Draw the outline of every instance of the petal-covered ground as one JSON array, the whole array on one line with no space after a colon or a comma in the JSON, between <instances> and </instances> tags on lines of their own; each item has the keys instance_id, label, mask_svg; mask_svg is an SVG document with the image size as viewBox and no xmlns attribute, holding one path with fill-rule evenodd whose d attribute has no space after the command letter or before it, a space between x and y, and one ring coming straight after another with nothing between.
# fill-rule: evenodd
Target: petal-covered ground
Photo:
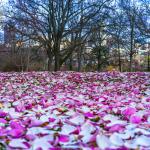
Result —
<instances>
[{"instance_id":1,"label":"petal-covered ground","mask_svg":"<svg viewBox=\"0 0 150 150\"><path fill-rule=\"evenodd\" d=\"M42 150L80 149L87 150L126 149L141 149L146 150L150 149L150 73L118 73L120 72L90 73L62 72L51 73L47 72L31 72L29 73L0 73L0 148L9 150L13 149Z\"/></svg>"}]
</instances>

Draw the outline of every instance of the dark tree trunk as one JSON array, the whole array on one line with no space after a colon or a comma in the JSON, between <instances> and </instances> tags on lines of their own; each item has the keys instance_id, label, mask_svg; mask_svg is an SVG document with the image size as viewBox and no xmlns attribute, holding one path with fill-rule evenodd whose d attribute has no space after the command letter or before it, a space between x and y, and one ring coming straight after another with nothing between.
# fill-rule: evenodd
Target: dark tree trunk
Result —
<instances>
[{"instance_id":1,"label":"dark tree trunk","mask_svg":"<svg viewBox=\"0 0 150 150\"><path fill-rule=\"evenodd\" d=\"M101 49L99 47L98 51L97 60L98 60L97 71L99 72L101 69Z\"/></svg>"},{"instance_id":2,"label":"dark tree trunk","mask_svg":"<svg viewBox=\"0 0 150 150\"><path fill-rule=\"evenodd\" d=\"M78 66L77 71L80 72L81 71L81 67L82 55L82 48L83 47L79 48L78 53Z\"/></svg>"},{"instance_id":3,"label":"dark tree trunk","mask_svg":"<svg viewBox=\"0 0 150 150\"><path fill-rule=\"evenodd\" d=\"M130 58L129 71L132 72L132 71L133 67L132 69L133 57L133 51L134 37L134 18L132 15L131 22L131 26L130 39Z\"/></svg>"},{"instance_id":4,"label":"dark tree trunk","mask_svg":"<svg viewBox=\"0 0 150 150\"><path fill-rule=\"evenodd\" d=\"M52 58L49 58L48 61L48 71L52 71Z\"/></svg>"},{"instance_id":5,"label":"dark tree trunk","mask_svg":"<svg viewBox=\"0 0 150 150\"><path fill-rule=\"evenodd\" d=\"M150 49L148 52L148 61L147 59L148 63L147 61L148 64L147 69L149 73L150 69Z\"/></svg>"},{"instance_id":6,"label":"dark tree trunk","mask_svg":"<svg viewBox=\"0 0 150 150\"><path fill-rule=\"evenodd\" d=\"M55 71L59 71L60 69L60 46L61 40L59 39L57 39L54 44L53 50L54 54L55 61L54 70ZM58 34L58 36L59 36L59 35Z\"/></svg>"},{"instance_id":7,"label":"dark tree trunk","mask_svg":"<svg viewBox=\"0 0 150 150\"><path fill-rule=\"evenodd\" d=\"M129 67L129 71L132 72L132 67L133 55L132 53L134 52L130 51L130 58Z\"/></svg>"},{"instance_id":8,"label":"dark tree trunk","mask_svg":"<svg viewBox=\"0 0 150 150\"><path fill-rule=\"evenodd\" d=\"M60 53L58 49L54 50L55 54L54 52L55 62L54 71L59 71L60 69Z\"/></svg>"},{"instance_id":9,"label":"dark tree trunk","mask_svg":"<svg viewBox=\"0 0 150 150\"><path fill-rule=\"evenodd\" d=\"M58 53L56 53L55 56L55 64L54 71L59 71L60 69L60 58Z\"/></svg>"},{"instance_id":10,"label":"dark tree trunk","mask_svg":"<svg viewBox=\"0 0 150 150\"><path fill-rule=\"evenodd\" d=\"M118 42L118 50L119 56L118 54L119 58L118 56L119 65L119 69L120 73L122 70L121 57L120 46Z\"/></svg>"},{"instance_id":11,"label":"dark tree trunk","mask_svg":"<svg viewBox=\"0 0 150 150\"><path fill-rule=\"evenodd\" d=\"M69 60L69 70L72 71L73 69L73 63L72 59L72 55L71 53Z\"/></svg>"},{"instance_id":12,"label":"dark tree trunk","mask_svg":"<svg viewBox=\"0 0 150 150\"><path fill-rule=\"evenodd\" d=\"M47 51L48 61L48 65L47 63L48 69L48 71L52 71L52 57L53 59L52 53L50 49L48 49Z\"/></svg>"}]
</instances>

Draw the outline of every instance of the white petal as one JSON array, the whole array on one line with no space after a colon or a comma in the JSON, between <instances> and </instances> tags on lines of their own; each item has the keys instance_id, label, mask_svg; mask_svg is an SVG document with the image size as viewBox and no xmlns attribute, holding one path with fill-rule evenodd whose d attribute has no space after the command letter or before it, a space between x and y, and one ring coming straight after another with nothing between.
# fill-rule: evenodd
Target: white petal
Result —
<instances>
[{"instance_id":1,"label":"white petal","mask_svg":"<svg viewBox=\"0 0 150 150\"><path fill-rule=\"evenodd\" d=\"M63 125L61 132L61 134L63 134L67 135L76 130L76 128L74 126L65 124L66 125Z\"/></svg>"},{"instance_id":2,"label":"white petal","mask_svg":"<svg viewBox=\"0 0 150 150\"><path fill-rule=\"evenodd\" d=\"M81 130L80 134L84 134L83 135L87 133L91 133L95 131L96 129L93 125L87 122L85 123L81 126Z\"/></svg>"},{"instance_id":3,"label":"white petal","mask_svg":"<svg viewBox=\"0 0 150 150\"><path fill-rule=\"evenodd\" d=\"M40 121L45 122L49 122L49 116L43 115L40 117Z\"/></svg>"},{"instance_id":4,"label":"white petal","mask_svg":"<svg viewBox=\"0 0 150 150\"><path fill-rule=\"evenodd\" d=\"M134 137L134 133L130 131L127 131L123 134L118 133L119 136L123 139L129 139L130 137L133 138Z\"/></svg>"},{"instance_id":5,"label":"white petal","mask_svg":"<svg viewBox=\"0 0 150 150\"><path fill-rule=\"evenodd\" d=\"M17 148L25 148L23 149L29 148L24 144L22 143L26 141L22 139L12 139L9 144L10 147Z\"/></svg>"},{"instance_id":6,"label":"white petal","mask_svg":"<svg viewBox=\"0 0 150 150\"><path fill-rule=\"evenodd\" d=\"M142 133L144 135L150 135L150 132L146 130L139 128L137 128L133 131L136 133Z\"/></svg>"},{"instance_id":7,"label":"white petal","mask_svg":"<svg viewBox=\"0 0 150 150\"><path fill-rule=\"evenodd\" d=\"M26 134L40 134L41 133L46 134L53 133L53 131L44 129L45 128L39 127L31 127L33 128L29 128Z\"/></svg>"},{"instance_id":8,"label":"white petal","mask_svg":"<svg viewBox=\"0 0 150 150\"><path fill-rule=\"evenodd\" d=\"M82 137L82 141L85 143L89 142L92 137L92 134L87 133L87 134Z\"/></svg>"},{"instance_id":9,"label":"white petal","mask_svg":"<svg viewBox=\"0 0 150 150\"><path fill-rule=\"evenodd\" d=\"M83 106L81 110L86 113L86 112L90 112L90 111L89 107L85 106Z\"/></svg>"},{"instance_id":10,"label":"white petal","mask_svg":"<svg viewBox=\"0 0 150 150\"><path fill-rule=\"evenodd\" d=\"M146 146L150 146L150 137L147 137L143 135L142 135L136 139L135 142L137 145Z\"/></svg>"},{"instance_id":11,"label":"white petal","mask_svg":"<svg viewBox=\"0 0 150 150\"><path fill-rule=\"evenodd\" d=\"M150 94L150 90L146 90L145 93L146 94L149 96Z\"/></svg>"},{"instance_id":12,"label":"white petal","mask_svg":"<svg viewBox=\"0 0 150 150\"><path fill-rule=\"evenodd\" d=\"M122 139L119 135L120 134L115 133L111 135L110 138L111 143L117 146L123 146L124 143Z\"/></svg>"},{"instance_id":13,"label":"white petal","mask_svg":"<svg viewBox=\"0 0 150 150\"><path fill-rule=\"evenodd\" d=\"M37 138L39 139L35 139L32 144L33 145L32 149L35 150L39 148L41 148L43 150L47 150L52 147L50 143L49 144L48 139L44 138Z\"/></svg>"},{"instance_id":14,"label":"white petal","mask_svg":"<svg viewBox=\"0 0 150 150\"><path fill-rule=\"evenodd\" d=\"M118 117L117 117L113 115L107 114L109 115L105 115L103 119L105 121L111 121L112 122L118 120Z\"/></svg>"},{"instance_id":15,"label":"white petal","mask_svg":"<svg viewBox=\"0 0 150 150\"><path fill-rule=\"evenodd\" d=\"M145 111L143 110L139 111L134 115L136 115L142 118L145 114Z\"/></svg>"},{"instance_id":16,"label":"white petal","mask_svg":"<svg viewBox=\"0 0 150 150\"><path fill-rule=\"evenodd\" d=\"M97 135L96 140L96 142L99 148L103 150L110 147L110 143L111 144L108 137L104 135Z\"/></svg>"},{"instance_id":17,"label":"white petal","mask_svg":"<svg viewBox=\"0 0 150 150\"><path fill-rule=\"evenodd\" d=\"M71 110L70 110L65 113L65 114L69 116L71 116L75 115L75 111Z\"/></svg>"},{"instance_id":18,"label":"white petal","mask_svg":"<svg viewBox=\"0 0 150 150\"><path fill-rule=\"evenodd\" d=\"M150 123L150 117L148 117L147 122Z\"/></svg>"},{"instance_id":19,"label":"white petal","mask_svg":"<svg viewBox=\"0 0 150 150\"><path fill-rule=\"evenodd\" d=\"M136 124L130 124L126 126L126 129L131 130L135 129L137 126Z\"/></svg>"},{"instance_id":20,"label":"white petal","mask_svg":"<svg viewBox=\"0 0 150 150\"><path fill-rule=\"evenodd\" d=\"M47 135L42 138L44 141L44 139L48 141L54 141L54 137L51 133L51 135Z\"/></svg>"},{"instance_id":21,"label":"white petal","mask_svg":"<svg viewBox=\"0 0 150 150\"><path fill-rule=\"evenodd\" d=\"M9 113L12 118L15 119L21 117L22 113L20 112L15 112L15 110L10 111L12 110L9 111L12 113Z\"/></svg>"},{"instance_id":22,"label":"white petal","mask_svg":"<svg viewBox=\"0 0 150 150\"><path fill-rule=\"evenodd\" d=\"M114 120L114 121L108 124L107 123L107 127L110 127L117 124L122 125L126 125L126 121L118 120Z\"/></svg>"},{"instance_id":23,"label":"white petal","mask_svg":"<svg viewBox=\"0 0 150 150\"><path fill-rule=\"evenodd\" d=\"M99 97L99 102L101 102L105 101L105 99L101 97L100 99Z\"/></svg>"},{"instance_id":24,"label":"white petal","mask_svg":"<svg viewBox=\"0 0 150 150\"><path fill-rule=\"evenodd\" d=\"M113 108L114 113L117 113L118 112L118 108Z\"/></svg>"},{"instance_id":25,"label":"white petal","mask_svg":"<svg viewBox=\"0 0 150 150\"><path fill-rule=\"evenodd\" d=\"M82 115L78 115L76 116L71 119L70 118L70 122L75 123L73 124L79 125L83 124L85 120L85 117Z\"/></svg>"},{"instance_id":26,"label":"white petal","mask_svg":"<svg viewBox=\"0 0 150 150\"><path fill-rule=\"evenodd\" d=\"M135 142L131 141L126 141L124 145L126 147L130 149L137 149L138 146Z\"/></svg>"},{"instance_id":27,"label":"white petal","mask_svg":"<svg viewBox=\"0 0 150 150\"><path fill-rule=\"evenodd\" d=\"M20 101L15 101L14 103L13 101L13 106L16 106L20 104Z\"/></svg>"}]
</instances>

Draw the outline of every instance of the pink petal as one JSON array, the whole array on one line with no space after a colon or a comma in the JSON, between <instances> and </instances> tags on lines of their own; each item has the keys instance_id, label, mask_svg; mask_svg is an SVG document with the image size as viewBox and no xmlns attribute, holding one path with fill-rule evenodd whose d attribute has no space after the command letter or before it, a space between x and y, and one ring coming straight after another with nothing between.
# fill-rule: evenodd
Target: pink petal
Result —
<instances>
[{"instance_id":1,"label":"pink petal","mask_svg":"<svg viewBox=\"0 0 150 150\"><path fill-rule=\"evenodd\" d=\"M0 119L0 123L2 123L6 124L7 122L5 119L1 118Z\"/></svg>"},{"instance_id":2,"label":"pink petal","mask_svg":"<svg viewBox=\"0 0 150 150\"><path fill-rule=\"evenodd\" d=\"M94 115L90 112L86 112L88 113L84 113L84 116L90 118L94 117Z\"/></svg>"},{"instance_id":3,"label":"pink petal","mask_svg":"<svg viewBox=\"0 0 150 150\"><path fill-rule=\"evenodd\" d=\"M18 138L22 136L24 132L23 130L19 129L11 129L13 130L9 131L9 135L10 135L15 138Z\"/></svg>"},{"instance_id":4,"label":"pink petal","mask_svg":"<svg viewBox=\"0 0 150 150\"><path fill-rule=\"evenodd\" d=\"M112 127L108 130L111 132L118 132L123 130L124 128L124 126L118 124L111 126Z\"/></svg>"},{"instance_id":5,"label":"pink petal","mask_svg":"<svg viewBox=\"0 0 150 150\"><path fill-rule=\"evenodd\" d=\"M10 127L13 129L19 129L23 128L20 123L15 121L11 121L10 123Z\"/></svg>"},{"instance_id":6,"label":"pink petal","mask_svg":"<svg viewBox=\"0 0 150 150\"><path fill-rule=\"evenodd\" d=\"M65 135L59 135L59 142L64 142L62 143L69 142L69 136Z\"/></svg>"},{"instance_id":7,"label":"pink petal","mask_svg":"<svg viewBox=\"0 0 150 150\"><path fill-rule=\"evenodd\" d=\"M6 113L2 111L0 111L0 118L2 118L6 117L7 113Z\"/></svg>"},{"instance_id":8,"label":"pink petal","mask_svg":"<svg viewBox=\"0 0 150 150\"><path fill-rule=\"evenodd\" d=\"M135 114L136 110L135 108L130 107L126 109L121 113L126 116L127 116Z\"/></svg>"},{"instance_id":9,"label":"pink petal","mask_svg":"<svg viewBox=\"0 0 150 150\"><path fill-rule=\"evenodd\" d=\"M140 124L142 120L141 121L141 117L133 115L133 116L130 117L130 121L131 123Z\"/></svg>"}]
</instances>

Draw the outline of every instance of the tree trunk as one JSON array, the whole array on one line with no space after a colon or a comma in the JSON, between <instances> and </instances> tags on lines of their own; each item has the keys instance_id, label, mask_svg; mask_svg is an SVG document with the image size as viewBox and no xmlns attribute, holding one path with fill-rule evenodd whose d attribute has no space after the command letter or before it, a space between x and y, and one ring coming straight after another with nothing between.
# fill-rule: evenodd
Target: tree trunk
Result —
<instances>
[{"instance_id":1,"label":"tree trunk","mask_svg":"<svg viewBox=\"0 0 150 150\"><path fill-rule=\"evenodd\" d=\"M119 60L119 69L120 73L122 70L121 57L120 46L118 42L118 50L119 54L118 57L119 55L118 60L119 58L118 62Z\"/></svg>"},{"instance_id":2,"label":"tree trunk","mask_svg":"<svg viewBox=\"0 0 150 150\"><path fill-rule=\"evenodd\" d=\"M48 61L48 71L52 71L52 58L49 58Z\"/></svg>"},{"instance_id":3,"label":"tree trunk","mask_svg":"<svg viewBox=\"0 0 150 150\"><path fill-rule=\"evenodd\" d=\"M62 59L60 58L60 44L61 44L61 38L60 37L61 37L61 35L58 35L57 39L56 39L56 41L54 41L53 52L54 52L54 58L55 58L55 65L54 65L54 71L59 71L60 70L60 59ZM59 36L60 36L60 37Z\"/></svg>"},{"instance_id":4,"label":"tree trunk","mask_svg":"<svg viewBox=\"0 0 150 150\"><path fill-rule=\"evenodd\" d=\"M132 60L133 62L132 58L133 59L132 55L133 57L132 52L131 50L130 53L130 60L129 67L129 71L132 72Z\"/></svg>"},{"instance_id":5,"label":"tree trunk","mask_svg":"<svg viewBox=\"0 0 150 150\"><path fill-rule=\"evenodd\" d=\"M150 49L148 52L148 58L147 62L148 60L148 64L147 68L148 72L150 71Z\"/></svg>"},{"instance_id":6,"label":"tree trunk","mask_svg":"<svg viewBox=\"0 0 150 150\"><path fill-rule=\"evenodd\" d=\"M69 60L69 70L72 71L73 69L73 63L72 59L72 55L71 53Z\"/></svg>"},{"instance_id":7,"label":"tree trunk","mask_svg":"<svg viewBox=\"0 0 150 150\"><path fill-rule=\"evenodd\" d=\"M60 58L58 53L56 53L55 56L55 64L54 71L59 71L60 69Z\"/></svg>"},{"instance_id":8,"label":"tree trunk","mask_svg":"<svg viewBox=\"0 0 150 150\"><path fill-rule=\"evenodd\" d=\"M54 71L59 71L60 69L60 51L58 47L56 46L55 50L54 48L54 52L55 62Z\"/></svg>"},{"instance_id":9,"label":"tree trunk","mask_svg":"<svg viewBox=\"0 0 150 150\"><path fill-rule=\"evenodd\" d=\"M47 51L48 61L48 65L47 63L48 69L47 67L48 71L52 71L52 57L53 59L52 53L50 49L48 49Z\"/></svg>"},{"instance_id":10,"label":"tree trunk","mask_svg":"<svg viewBox=\"0 0 150 150\"><path fill-rule=\"evenodd\" d=\"M82 48L83 47L79 48L78 53L78 66L77 71L80 72L81 71L81 67L82 55Z\"/></svg>"},{"instance_id":11,"label":"tree trunk","mask_svg":"<svg viewBox=\"0 0 150 150\"><path fill-rule=\"evenodd\" d=\"M28 48L27 59L27 64L26 71L29 71L30 59L30 48Z\"/></svg>"},{"instance_id":12,"label":"tree trunk","mask_svg":"<svg viewBox=\"0 0 150 150\"><path fill-rule=\"evenodd\" d=\"M98 51L97 60L98 60L97 71L100 72L101 68L101 49L99 47Z\"/></svg>"},{"instance_id":13,"label":"tree trunk","mask_svg":"<svg viewBox=\"0 0 150 150\"><path fill-rule=\"evenodd\" d=\"M131 22L131 26L130 39L130 58L129 71L132 72L132 71L133 67L132 69L133 57L133 51L134 37L134 18L132 15Z\"/></svg>"}]
</instances>

